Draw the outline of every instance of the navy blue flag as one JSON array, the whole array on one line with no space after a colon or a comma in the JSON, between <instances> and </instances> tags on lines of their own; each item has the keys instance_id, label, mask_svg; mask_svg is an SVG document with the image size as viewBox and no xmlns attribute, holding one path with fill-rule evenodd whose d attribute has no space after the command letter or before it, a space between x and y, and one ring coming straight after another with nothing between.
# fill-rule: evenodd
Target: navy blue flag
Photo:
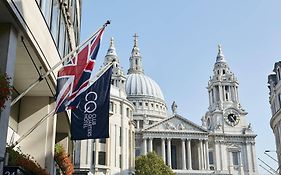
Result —
<instances>
[{"instance_id":1,"label":"navy blue flag","mask_svg":"<svg viewBox=\"0 0 281 175\"><path fill-rule=\"evenodd\" d=\"M76 109L73 109L71 113L71 139L74 140L95 139L98 138L109 138L109 114L110 92L110 86L112 70L112 65L102 76L85 91L79 95L79 96L75 102L77 104Z\"/></svg>"}]
</instances>

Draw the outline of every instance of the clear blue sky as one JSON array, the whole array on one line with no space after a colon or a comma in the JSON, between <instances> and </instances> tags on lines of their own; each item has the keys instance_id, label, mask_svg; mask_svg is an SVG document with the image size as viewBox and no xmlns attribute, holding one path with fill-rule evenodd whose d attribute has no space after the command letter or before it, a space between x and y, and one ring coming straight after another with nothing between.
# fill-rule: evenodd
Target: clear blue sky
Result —
<instances>
[{"instance_id":1,"label":"clear blue sky","mask_svg":"<svg viewBox=\"0 0 281 175\"><path fill-rule=\"evenodd\" d=\"M240 102L248 113L247 118L257 135L256 142L257 155L277 170L277 165L262 153L267 149L275 150L275 140L269 122L271 115L268 97L267 77L272 71L274 63L281 60L281 0L275 0L190 0L163 0L159 1L144 0L140 1L124 0L113 1L105 0L82 0L82 25L81 42L102 25L109 18L112 22L105 31L101 48L96 62L101 66L109 44L110 37L114 37L118 56L126 74L127 73L130 54L133 44L133 34L138 32L140 52L142 56L145 73L157 82L163 91L169 111L172 101L176 101L179 114L200 125L200 120L207 110L208 106L208 95L206 87L214 65L217 53L217 45L220 43L230 68L236 75L240 83L239 90ZM261 168L259 174L266 174Z\"/></svg>"}]
</instances>

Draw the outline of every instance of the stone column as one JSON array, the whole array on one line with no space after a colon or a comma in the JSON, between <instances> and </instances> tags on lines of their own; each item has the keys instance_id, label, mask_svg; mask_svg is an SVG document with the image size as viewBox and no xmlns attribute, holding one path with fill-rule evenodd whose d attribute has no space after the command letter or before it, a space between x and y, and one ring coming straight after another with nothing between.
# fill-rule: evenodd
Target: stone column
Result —
<instances>
[{"instance_id":1,"label":"stone column","mask_svg":"<svg viewBox=\"0 0 281 175\"><path fill-rule=\"evenodd\" d=\"M152 152L153 150L153 138L149 138L149 143L148 152Z\"/></svg>"},{"instance_id":2,"label":"stone column","mask_svg":"<svg viewBox=\"0 0 281 175\"><path fill-rule=\"evenodd\" d=\"M208 140L205 140L205 148L206 152L205 150L206 154L206 170L209 170L209 153L208 144Z\"/></svg>"},{"instance_id":3,"label":"stone column","mask_svg":"<svg viewBox=\"0 0 281 175\"><path fill-rule=\"evenodd\" d=\"M167 150L168 148L167 152L168 156L167 154L168 162L168 166L171 167L171 140L169 137L167 140Z\"/></svg>"},{"instance_id":4,"label":"stone column","mask_svg":"<svg viewBox=\"0 0 281 175\"><path fill-rule=\"evenodd\" d=\"M185 147L186 149L185 143L185 139L182 139L182 169L184 169L185 171L186 167L186 152Z\"/></svg>"},{"instance_id":5,"label":"stone column","mask_svg":"<svg viewBox=\"0 0 281 175\"><path fill-rule=\"evenodd\" d=\"M106 140L106 166L110 166L110 150L111 140L112 139L108 138Z\"/></svg>"},{"instance_id":6,"label":"stone column","mask_svg":"<svg viewBox=\"0 0 281 175\"><path fill-rule=\"evenodd\" d=\"M239 103L239 99L238 90L238 86L235 86L235 91L236 99L237 103Z\"/></svg>"},{"instance_id":7,"label":"stone column","mask_svg":"<svg viewBox=\"0 0 281 175\"><path fill-rule=\"evenodd\" d=\"M146 155L147 153L147 139L145 138L143 138L143 155Z\"/></svg>"},{"instance_id":8,"label":"stone column","mask_svg":"<svg viewBox=\"0 0 281 175\"><path fill-rule=\"evenodd\" d=\"M222 168L221 164L220 149L220 145L219 141L215 141L215 164L216 170L220 171Z\"/></svg>"},{"instance_id":9,"label":"stone column","mask_svg":"<svg viewBox=\"0 0 281 175\"><path fill-rule=\"evenodd\" d=\"M98 164L98 159L99 155L98 157L99 149L99 139L95 139L95 169L98 169L96 167Z\"/></svg>"},{"instance_id":10,"label":"stone column","mask_svg":"<svg viewBox=\"0 0 281 175\"><path fill-rule=\"evenodd\" d=\"M192 170L192 158L191 154L192 154L191 144L191 140L187 140L187 145L188 159L188 170Z\"/></svg>"},{"instance_id":11,"label":"stone column","mask_svg":"<svg viewBox=\"0 0 281 175\"><path fill-rule=\"evenodd\" d=\"M162 157L165 165L166 161L166 157L165 153L166 155L165 150L165 138L161 138L161 143Z\"/></svg>"},{"instance_id":12,"label":"stone column","mask_svg":"<svg viewBox=\"0 0 281 175\"><path fill-rule=\"evenodd\" d=\"M200 161L199 166L199 170L202 170L204 166L203 155L203 147L202 140L199 140L199 163Z\"/></svg>"},{"instance_id":13,"label":"stone column","mask_svg":"<svg viewBox=\"0 0 281 175\"><path fill-rule=\"evenodd\" d=\"M137 129L140 129L139 120L136 121L137 127Z\"/></svg>"},{"instance_id":14,"label":"stone column","mask_svg":"<svg viewBox=\"0 0 281 175\"><path fill-rule=\"evenodd\" d=\"M251 143L252 149L252 156L253 168L253 172L257 172L257 168L256 155L255 142L253 142ZM241 160L241 157L240 158Z\"/></svg>"},{"instance_id":15,"label":"stone column","mask_svg":"<svg viewBox=\"0 0 281 175\"><path fill-rule=\"evenodd\" d=\"M0 29L0 68L3 74L5 71L11 79L11 86L13 82L14 73L14 70L16 59L17 37L17 33L18 34L11 24L1 24ZM11 100L7 100L5 104L6 107L2 111L0 115L0 126L1 130L0 135L0 159L4 159L5 155L6 145L7 134L9 121L10 112L11 106L10 108ZM4 172L3 171L3 164L4 163L0 162L0 173Z\"/></svg>"},{"instance_id":16,"label":"stone column","mask_svg":"<svg viewBox=\"0 0 281 175\"><path fill-rule=\"evenodd\" d=\"M219 96L220 100L219 101L221 102L225 100L224 86L219 85Z\"/></svg>"}]
</instances>

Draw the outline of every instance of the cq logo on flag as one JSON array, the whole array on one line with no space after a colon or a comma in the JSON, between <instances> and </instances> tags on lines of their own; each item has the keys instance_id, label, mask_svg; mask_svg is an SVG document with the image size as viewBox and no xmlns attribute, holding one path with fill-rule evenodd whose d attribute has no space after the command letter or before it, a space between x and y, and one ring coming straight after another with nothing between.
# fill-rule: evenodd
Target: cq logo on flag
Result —
<instances>
[{"instance_id":1,"label":"cq logo on flag","mask_svg":"<svg viewBox=\"0 0 281 175\"><path fill-rule=\"evenodd\" d=\"M84 106L84 113L92 113L96 110L97 106L96 102L94 101L97 100L97 96L98 97L96 92L89 92L85 97L86 102Z\"/></svg>"},{"instance_id":2,"label":"cq logo on flag","mask_svg":"<svg viewBox=\"0 0 281 175\"><path fill-rule=\"evenodd\" d=\"M87 128L87 135L88 137L92 136L93 126L96 125L96 114L94 112L96 111L97 107L96 101L98 97L97 93L95 92L89 92L85 97L85 101L86 103L84 105L84 119L83 128Z\"/></svg>"}]
</instances>

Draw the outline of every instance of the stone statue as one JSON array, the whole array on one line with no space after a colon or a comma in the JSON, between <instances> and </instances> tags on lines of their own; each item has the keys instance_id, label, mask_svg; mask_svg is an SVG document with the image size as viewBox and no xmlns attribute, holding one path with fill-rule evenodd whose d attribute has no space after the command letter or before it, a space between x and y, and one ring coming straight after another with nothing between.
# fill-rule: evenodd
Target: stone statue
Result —
<instances>
[{"instance_id":1,"label":"stone statue","mask_svg":"<svg viewBox=\"0 0 281 175\"><path fill-rule=\"evenodd\" d=\"M202 123L202 126L204 127L208 126L207 125L206 121L203 115L201 119Z\"/></svg>"},{"instance_id":2,"label":"stone statue","mask_svg":"<svg viewBox=\"0 0 281 175\"><path fill-rule=\"evenodd\" d=\"M177 108L177 103L176 105L175 101L173 101L172 106L171 106L173 114L174 114L178 113L176 112Z\"/></svg>"}]
</instances>

